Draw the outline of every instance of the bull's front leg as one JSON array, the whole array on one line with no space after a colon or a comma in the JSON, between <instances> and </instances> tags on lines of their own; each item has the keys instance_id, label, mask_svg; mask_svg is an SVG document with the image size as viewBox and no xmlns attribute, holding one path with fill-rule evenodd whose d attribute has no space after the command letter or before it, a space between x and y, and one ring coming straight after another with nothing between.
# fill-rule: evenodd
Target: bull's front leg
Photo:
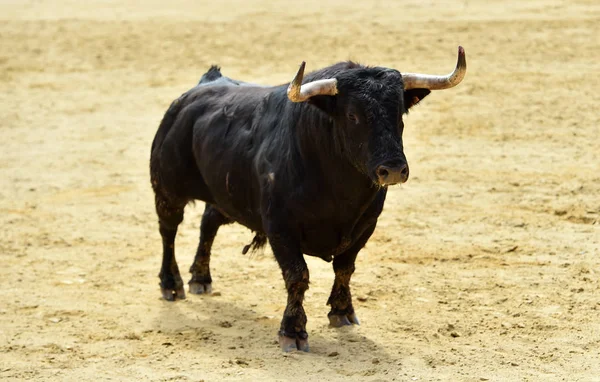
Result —
<instances>
[{"instance_id":1,"label":"bull's front leg","mask_svg":"<svg viewBox=\"0 0 600 382\"><path fill-rule=\"evenodd\" d=\"M327 314L332 327L340 327L353 324L360 325L359 320L354 311L350 289L350 280L355 268L355 262L358 252L363 248L375 229L374 224L365 230L357 242L345 252L335 257L333 261L333 265L335 276L333 287L329 298L327 304L331 306L331 311Z\"/></svg>"},{"instance_id":2,"label":"bull's front leg","mask_svg":"<svg viewBox=\"0 0 600 382\"><path fill-rule=\"evenodd\" d=\"M267 234L275 256L282 271L288 296L286 306L278 335L281 348L284 352L295 350L309 351L308 336L306 329L307 318L303 306L304 295L309 286L309 272L298 243L287 234L279 232L272 232Z\"/></svg>"}]
</instances>

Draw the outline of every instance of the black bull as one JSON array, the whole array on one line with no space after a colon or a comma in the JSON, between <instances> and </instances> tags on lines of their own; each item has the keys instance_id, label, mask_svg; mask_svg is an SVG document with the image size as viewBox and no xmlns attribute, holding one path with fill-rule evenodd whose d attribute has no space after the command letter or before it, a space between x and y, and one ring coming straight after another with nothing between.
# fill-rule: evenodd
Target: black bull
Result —
<instances>
[{"instance_id":1,"label":"black bull","mask_svg":"<svg viewBox=\"0 0 600 382\"><path fill-rule=\"evenodd\" d=\"M397 70L379 67L367 67L351 62L342 62L303 76L304 64L292 83L273 87L262 87L223 77L215 66L205 74L199 84L171 104L160 125L152 145L150 168L163 247L163 260L159 276L163 297L168 300L185 298L182 279L175 259L174 244L177 229L182 220L186 204L193 200L206 201L206 207L201 221L199 246L190 272L189 291L195 294L210 293L212 280L209 265L212 244L220 225L237 222L257 233L251 247L259 247L268 240L283 274L288 298L279 333L280 345L285 352L293 349L308 350L306 326L307 320L303 307L304 294L309 285L309 272L302 254L314 256L333 262L335 279L328 302L331 307L328 317L334 327L359 323L353 307L349 284L355 268L355 258L374 231L385 201L388 185L407 181L408 166L403 150L402 136L404 125L401 116L433 90L452 87L462 80L466 67L463 50L459 47L459 62L454 73L445 77L414 74L401 74Z\"/></svg>"}]
</instances>

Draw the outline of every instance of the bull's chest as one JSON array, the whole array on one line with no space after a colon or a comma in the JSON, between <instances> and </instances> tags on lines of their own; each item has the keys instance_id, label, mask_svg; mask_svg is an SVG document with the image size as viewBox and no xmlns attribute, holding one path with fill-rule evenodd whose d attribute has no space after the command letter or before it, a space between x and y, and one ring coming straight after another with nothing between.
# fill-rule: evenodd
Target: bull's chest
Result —
<instances>
[{"instance_id":1,"label":"bull's chest","mask_svg":"<svg viewBox=\"0 0 600 382\"><path fill-rule=\"evenodd\" d=\"M303 227L302 238L302 252L308 255L319 257L328 262L332 261L334 257L348 250L356 240L352 235L352 231L345 227L335 227L316 224L318 225L307 227Z\"/></svg>"},{"instance_id":2,"label":"bull's chest","mask_svg":"<svg viewBox=\"0 0 600 382\"><path fill-rule=\"evenodd\" d=\"M366 231L367 233L369 228L373 228L382 210L385 197L384 192L365 208L360 210L353 216L346 214L344 219L334 219L323 215L321 219L310 221L305 221L301 226L302 248L302 252L308 255L319 257L327 261L331 261L336 256L348 251L357 241L361 240Z\"/></svg>"},{"instance_id":3,"label":"bull's chest","mask_svg":"<svg viewBox=\"0 0 600 382\"><path fill-rule=\"evenodd\" d=\"M301 189L286 200L283 207L291 221L291 226L299 228L298 236L301 244L301 251L305 254L322 258L327 261L332 261L334 257L350 250L357 241L365 241L363 237L368 228L374 228L378 217L382 211L385 200L387 188L374 188L371 183L361 180L352 182L352 177L348 177L343 181L333 182L327 187L325 182L306 182Z\"/></svg>"}]
</instances>

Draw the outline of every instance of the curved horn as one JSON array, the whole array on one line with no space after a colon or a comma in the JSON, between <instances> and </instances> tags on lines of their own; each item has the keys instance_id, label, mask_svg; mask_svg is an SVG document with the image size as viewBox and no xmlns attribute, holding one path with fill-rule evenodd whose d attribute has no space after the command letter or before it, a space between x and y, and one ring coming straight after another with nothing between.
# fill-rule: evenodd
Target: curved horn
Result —
<instances>
[{"instance_id":1,"label":"curved horn","mask_svg":"<svg viewBox=\"0 0 600 382\"><path fill-rule=\"evenodd\" d=\"M305 63L303 60L297 73L287 90L288 99L293 102L303 102L316 95L333 95L337 94L337 81L335 78L331 79L318 80L302 85L303 76L304 76Z\"/></svg>"},{"instance_id":2,"label":"curved horn","mask_svg":"<svg viewBox=\"0 0 600 382\"><path fill-rule=\"evenodd\" d=\"M423 88L433 90L441 90L451 88L459 84L463 79L466 73L466 63L465 52L462 46L458 46L458 56L456 68L452 73L445 76L441 76L413 73L406 73L402 74L405 90L417 88Z\"/></svg>"}]
</instances>

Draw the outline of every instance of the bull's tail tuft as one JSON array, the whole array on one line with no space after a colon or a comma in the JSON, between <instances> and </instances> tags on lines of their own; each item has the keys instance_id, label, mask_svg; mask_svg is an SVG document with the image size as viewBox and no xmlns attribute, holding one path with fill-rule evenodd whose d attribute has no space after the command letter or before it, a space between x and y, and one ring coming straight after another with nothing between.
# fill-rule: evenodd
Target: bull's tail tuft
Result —
<instances>
[{"instance_id":1,"label":"bull's tail tuft","mask_svg":"<svg viewBox=\"0 0 600 382\"><path fill-rule=\"evenodd\" d=\"M251 243L245 246L244 247L242 251L243 254L247 254L250 249L254 252L261 248L265 247L264 246L267 242L267 238L265 234L263 233L256 233Z\"/></svg>"}]
</instances>

